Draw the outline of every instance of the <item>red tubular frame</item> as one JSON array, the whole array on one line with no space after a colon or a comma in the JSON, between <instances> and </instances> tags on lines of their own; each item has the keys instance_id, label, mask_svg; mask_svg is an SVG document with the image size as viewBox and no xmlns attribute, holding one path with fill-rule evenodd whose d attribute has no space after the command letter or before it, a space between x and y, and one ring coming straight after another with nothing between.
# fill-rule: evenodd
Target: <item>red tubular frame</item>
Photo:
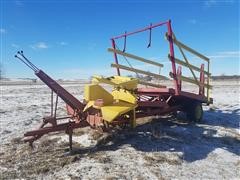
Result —
<instances>
[{"instance_id":1,"label":"red tubular frame","mask_svg":"<svg viewBox=\"0 0 240 180\"><path fill-rule=\"evenodd\" d=\"M155 28L169 23L170 20L169 20L165 22L161 22L157 24L149 26L139 30L127 33L125 33L121 35L114 37L111 38L111 40L114 39L114 40L125 37L125 36L129 36L135 34L146 31L147 30Z\"/></svg>"},{"instance_id":2,"label":"red tubular frame","mask_svg":"<svg viewBox=\"0 0 240 180\"><path fill-rule=\"evenodd\" d=\"M112 44L113 49L116 49L115 41L116 40L112 39L111 38ZM115 63L118 64L118 60L117 55L114 51L114 55ZM117 73L119 77L120 75L120 70L121 69L117 68Z\"/></svg>"},{"instance_id":3,"label":"red tubular frame","mask_svg":"<svg viewBox=\"0 0 240 180\"><path fill-rule=\"evenodd\" d=\"M158 24L151 25L142 29L137 30L132 32L122 34L118 36L116 36L111 38L112 46L113 49L116 49L115 39L125 38L128 36L143 32L151 29L156 28L160 26L166 25L167 27L168 34L169 38L169 46L171 59L172 67L172 71L174 82L175 90L175 94L178 95L180 90L178 84L177 74L176 71L176 67L174 53L174 46L172 38L173 33L172 30L171 24L171 20L169 20L167 21L158 23ZM118 64L118 58L116 53L114 53L114 55L115 63ZM121 69L117 68L117 74L120 75L120 70Z\"/></svg>"},{"instance_id":4,"label":"red tubular frame","mask_svg":"<svg viewBox=\"0 0 240 180\"><path fill-rule=\"evenodd\" d=\"M172 70L174 82L175 88L176 92L175 90L176 95L179 95L179 89L176 73L176 67L174 53L174 47L172 37L173 34L171 26L171 20L169 20L167 25L168 29L169 43L170 53L172 66Z\"/></svg>"}]
</instances>

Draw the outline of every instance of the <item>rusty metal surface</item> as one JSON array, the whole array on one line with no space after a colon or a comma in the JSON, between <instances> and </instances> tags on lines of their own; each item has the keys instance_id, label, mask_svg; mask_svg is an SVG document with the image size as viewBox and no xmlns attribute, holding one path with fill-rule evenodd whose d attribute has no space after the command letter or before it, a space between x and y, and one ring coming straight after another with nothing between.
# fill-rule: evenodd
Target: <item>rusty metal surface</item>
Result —
<instances>
[{"instance_id":1,"label":"rusty metal surface","mask_svg":"<svg viewBox=\"0 0 240 180\"><path fill-rule=\"evenodd\" d=\"M83 110L84 106L82 103L66 90L50 77L45 73L41 70L40 70L36 72L35 71L36 76L37 76L51 89L65 102L72 108L76 110Z\"/></svg>"}]
</instances>

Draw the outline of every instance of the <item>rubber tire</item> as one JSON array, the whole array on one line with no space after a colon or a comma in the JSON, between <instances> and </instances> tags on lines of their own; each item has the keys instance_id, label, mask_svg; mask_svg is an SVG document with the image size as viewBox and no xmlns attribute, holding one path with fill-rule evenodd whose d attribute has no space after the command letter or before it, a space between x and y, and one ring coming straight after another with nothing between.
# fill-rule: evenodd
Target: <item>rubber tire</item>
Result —
<instances>
[{"instance_id":1,"label":"rubber tire","mask_svg":"<svg viewBox=\"0 0 240 180\"><path fill-rule=\"evenodd\" d=\"M186 110L186 115L188 120L194 122L201 122L203 117L203 113L202 104L198 102L193 102L189 104Z\"/></svg>"}]
</instances>

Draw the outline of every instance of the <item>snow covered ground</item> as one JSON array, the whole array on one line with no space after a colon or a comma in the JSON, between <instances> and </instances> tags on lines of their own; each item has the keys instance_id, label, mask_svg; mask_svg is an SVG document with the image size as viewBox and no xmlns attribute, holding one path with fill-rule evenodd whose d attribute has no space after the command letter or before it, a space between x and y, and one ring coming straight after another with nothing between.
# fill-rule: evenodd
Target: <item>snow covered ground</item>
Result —
<instances>
[{"instance_id":1,"label":"snow covered ground","mask_svg":"<svg viewBox=\"0 0 240 180\"><path fill-rule=\"evenodd\" d=\"M175 118L169 116L144 118L135 130L121 132L110 137L105 143L95 146L100 138L105 137L96 131L86 128L75 131L74 141L75 153L71 155L68 154L67 136L63 133L50 136L44 136L34 144L34 149L32 149L21 141L24 132L36 128L41 121L41 118L50 113L50 90L44 85L39 84L15 85L4 85L0 86L1 91L0 122L0 179L28 178L41 179L153 179L240 179L240 101L239 97L240 91L240 81L232 80L226 81L213 81L214 86L212 96L214 99L214 104L210 107L204 107L204 122L196 124L181 121L184 117ZM81 100L83 97L83 84L74 83L76 84L67 84L63 86ZM60 115L65 113L65 105L62 101L58 111ZM192 89L192 85L187 85L188 90Z\"/></svg>"}]
</instances>

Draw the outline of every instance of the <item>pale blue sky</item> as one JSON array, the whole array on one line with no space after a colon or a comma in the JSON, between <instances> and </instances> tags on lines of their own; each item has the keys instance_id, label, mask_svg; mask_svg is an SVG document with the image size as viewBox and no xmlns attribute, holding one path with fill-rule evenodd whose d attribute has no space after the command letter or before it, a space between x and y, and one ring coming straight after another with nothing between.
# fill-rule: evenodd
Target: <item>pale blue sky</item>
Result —
<instances>
[{"instance_id":1,"label":"pale blue sky","mask_svg":"<svg viewBox=\"0 0 240 180\"><path fill-rule=\"evenodd\" d=\"M14 59L14 54L19 50L23 50L26 56L31 58L32 62L55 78L74 79L86 78L94 74L112 75L116 72L109 65L114 61L112 55L106 49L111 46L110 37L129 31L146 26L151 23L155 23L171 19L174 32L179 40L183 42L202 53L210 58L212 63L211 68L213 75L227 74L226 75L240 74L239 61L239 1L235 0L231 0L219 1L215 0L197 1L179 1L175 0L165 1L142 0L134 1L112 1L108 0L90 1L80 1L32 0L1 0L0 32L1 38L1 63L3 64L6 76L11 78L20 77L34 77L33 73L22 64ZM169 63L167 59L168 44L164 37L167 28L153 30L153 37L152 46L149 50L146 47L148 43L148 33L144 33L140 35L127 39L127 51L152 59L156 59L159 63L164 63L165 67L162 73L168 74L169 70ZM131 62L137 67L153 71L152 67L142 65ZM200 62L191 55L187 54L190 59L193 58L193 62ZM120 49L123 45L123 40L117 42Z\"/></svg>"}]
</instances>

